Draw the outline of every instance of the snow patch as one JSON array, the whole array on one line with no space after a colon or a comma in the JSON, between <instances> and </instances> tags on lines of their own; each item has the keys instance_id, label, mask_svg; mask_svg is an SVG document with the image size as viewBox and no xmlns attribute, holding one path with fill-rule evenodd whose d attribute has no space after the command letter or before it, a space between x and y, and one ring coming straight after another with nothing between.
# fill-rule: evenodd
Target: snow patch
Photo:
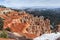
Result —
<instances>
[{"instance_id":1,"label":"snow patch","mask_svg":"<svg viewBox=\"0 0 60 40\"><path fill-rule=\"evenodd\" d=\"M44 34L41 36L35 38L32 40L56 40L59 36L60 38L60 33L58 32L56 33Z\"/></svg>"}]
</instances>

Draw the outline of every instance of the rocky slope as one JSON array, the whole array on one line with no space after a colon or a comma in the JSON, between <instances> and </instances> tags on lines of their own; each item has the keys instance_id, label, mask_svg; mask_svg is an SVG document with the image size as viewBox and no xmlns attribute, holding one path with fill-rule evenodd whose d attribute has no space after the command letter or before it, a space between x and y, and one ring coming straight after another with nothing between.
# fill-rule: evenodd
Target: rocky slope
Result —
<instances>
[{"instance_id":1,"label":"rocky slope","mask_svg":"<svg viewBox=\"0 0 60 40\"><path fill-rule=\"evenodd\" d=\"M4 29L9 28L10 28L11 32L14 33L14 32L17 33L17 34L14 34L18 36L19 33L19 35L23 35L21 37L24 37L22 38L23 40L24 38L25 37L26 38L28 38L25 40L30 39L32 39L36 37L40 36L47 33L51 33L51 30L50 25L51 27L50 20L48 19L44 19L44 17L43 16L37 17L39 16L34 16L31 14L27 13L24 11L19 12L12 10L8 8L0 8L0 17L4 19L4 21L3 19L4 23L3 27ZM11 35L10 34L10 39L11 37L15 39L17 37L15 37ZM21 38L19 36L19 38L20 40ZM8 34L9 34L9 33L8 32Z\"/></svg>"},{"instance_id":2,"label":"rocky slope","mask_svg":"<svg viewBox=\"0 0 60 40\"><path fill-rule=\"evenodd\" d=\"M23 11L21 12L13 11L15 10L1 8L0 14L1 12L0 17L1 17L5 19L4 22L4 29L8 27L10 28L12 32L16 32L23 35L24 36L26 36L28 38L34 38L38 36L40 36L45 33L51 33L50 24L50 20L49 19L45 19L45 21L43 16L37 17L39 16L34 17L34 16ZM48 29L47 30L47 28L48 28Z\"/></svg>"}]
</instances>

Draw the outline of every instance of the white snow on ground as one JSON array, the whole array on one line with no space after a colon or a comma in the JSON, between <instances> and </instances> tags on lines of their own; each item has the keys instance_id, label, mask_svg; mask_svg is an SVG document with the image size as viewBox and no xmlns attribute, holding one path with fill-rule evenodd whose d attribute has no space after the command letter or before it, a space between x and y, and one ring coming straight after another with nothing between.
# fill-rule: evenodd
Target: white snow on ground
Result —
<instances>
[{"instance_id":1,"label":"white snow on ground","mask_svg":"<svg viewBox=\"0 0 60 40\"><path fill-rule=\"evenodd\" d=\"M32 40L56 40L59 36L60 38L60 33L58 33L60 32L56 33L44 34L41 36L35 38Z\"/></svg>"}]
</instances>

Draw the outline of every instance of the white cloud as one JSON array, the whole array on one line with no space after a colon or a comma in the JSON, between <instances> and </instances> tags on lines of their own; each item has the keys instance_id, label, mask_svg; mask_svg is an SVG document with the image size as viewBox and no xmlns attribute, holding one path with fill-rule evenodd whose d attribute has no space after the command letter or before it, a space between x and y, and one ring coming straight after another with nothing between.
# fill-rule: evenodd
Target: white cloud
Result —
<instances>
[{"instance_id":1,"label":"white cloud","mask_svg":"<svg viewBox=\"0 0 60 40\"><path fill-rule=\"evenodd\" d=\"M12 7L15 6L19 6L20 2L19 4L19 0L5 0L4 3L4 5Z\"/></svg>"}]
</instances>

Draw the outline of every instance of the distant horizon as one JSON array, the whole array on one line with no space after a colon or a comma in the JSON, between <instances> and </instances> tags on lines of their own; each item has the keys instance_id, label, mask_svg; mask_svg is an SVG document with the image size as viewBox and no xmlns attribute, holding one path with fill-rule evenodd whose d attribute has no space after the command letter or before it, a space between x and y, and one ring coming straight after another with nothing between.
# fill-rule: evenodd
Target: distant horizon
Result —
<instances>
[{"instance_id":1,"label":"distant horizon","mask_svg":"<svg viewBox=\"0 0 60 40\"><path fill-rule=\"evenodd\" d=\"M32 7L37 6L35 7L39 6L42 7L40 6L44 7L48 8L46 7L51 8L49 7L53 8L57 8L60 7L60 0L0 0L0 5L3 5L7 7L12 7L16 8L25 7Z\"/></svg>"},{"instance_id":2,"label":"distant horizon","mask_svg":"<svg viewBox=\"0 0 60 40\"><path fill-rule=\"evenodd\" d=\"M32 7L19 7L18 6L18 10L20 8L22 9L23 8L60 8L60 7L52 7L46 6L48 7L44 6L30 6ZM10 8L17 8L17 7L9 7ZM6 5L6 7L7 7L7 6Z\"/></svg>"},{"instance_id":3,"label":"distant horizon","mask_svg":"<svg viewBox=\"0 0 60 40\"><path fill-rule=\"evenodd\" d=\"M1 6L7 7L8 8L19 9L30 8L45 8L49 9L52 8L52 9L56 8L60 8L60 7L56 7L44 6L37 6L25 7L9 7L4 5L0 5Z\"/></svg>"}]
</instances>

